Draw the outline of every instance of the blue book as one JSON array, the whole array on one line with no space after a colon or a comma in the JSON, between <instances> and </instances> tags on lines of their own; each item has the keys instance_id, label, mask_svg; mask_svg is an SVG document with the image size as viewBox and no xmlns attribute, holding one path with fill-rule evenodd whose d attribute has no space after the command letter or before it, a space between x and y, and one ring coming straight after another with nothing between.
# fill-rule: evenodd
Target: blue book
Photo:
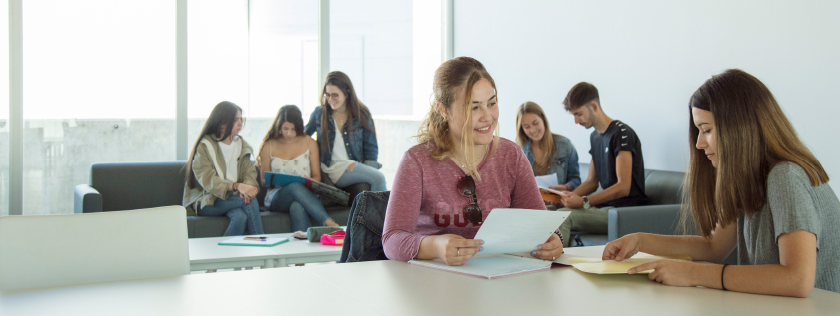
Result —
<instances>
[{"instance_id":1,"label":"blue book","mask_svg":"<svg viewBox=\"0 0 840 316\"><path fill-rule=\"evenodd\" d=\"M239 236L218 242L218 245L231 246L247 246L270 247L290 241L288 238L263 238L253 237Z\"/></svg>"},{"instance_id":2,"label":"blue book","mask_svg":"<svg viewBox=\"0 0 840 316\"><path fill-rule=\"evenodd\" d=\"M292 183L302 183L306 184L307 180L306 178L300 176L287 174L270 172L265 172L265 179L266 187L271 188L278 187L282 187Z\"/></svg>"}]
</instances>

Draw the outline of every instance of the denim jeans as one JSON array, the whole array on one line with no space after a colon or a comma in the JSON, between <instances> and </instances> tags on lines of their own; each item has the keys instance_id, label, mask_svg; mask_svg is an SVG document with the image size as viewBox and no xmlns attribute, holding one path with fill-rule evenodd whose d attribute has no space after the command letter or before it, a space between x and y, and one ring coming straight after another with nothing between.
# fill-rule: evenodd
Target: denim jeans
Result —
<instances>
[{"instance_id":1,"label":"denim jeans","mask_svg":"<svg viewBox=\"0 0 840 316\"><path fill-rule=\"evenodd\" d=\"M230 219L230 223L223 236L234 236L243 235L247 226L249 234L263 234L264 232L259 210L259 206L256 200L252 200L250 204L246 204L236 191L230 194L227 200L220 199L216 199L213 205L204 205L199 207L198 216L218 216L227 215Z\"/></svg>"},{"instance_id":2,"label":"denim jeans","mask_svg":"<svg viewBox=\"0 0 840 316\"><path fill-rule=\"evenodd\" d=\"M318 197L301 183L292 183L281 188L274 196L268 209L272 212L288 212L291 218L293 231L305 231L311 226L310 217L315 220L318 226L322 226L327 219L330 219Z\"/></svg>"},{"instance_id":3,"label":"denim jeans","mask_svg":"<svg viewBox=\"0 0 840 316\"><path fill-rule=\"evenodd\" d=\"M335 183L335 187L343 188L358 183L367 183L371 185L371 191L377 192L380 191L387 191L384 174L377 169L362 163L356 162L352 171L347 170Z\"/></svg>"},{"instance_id":4,"label":"denim jeans","mask_svg":"<svg viewBox=\"0 0 840 316\"><path fill-rule=\"evenodd\" d=\"M383 251L382 237L385 215L390 194L389 190L384 192L363 192L355 199L351 208L346 230L345 240L340 258L339 263L368 261L377 260L388 260Z\"/></svg>"}]
</instances>

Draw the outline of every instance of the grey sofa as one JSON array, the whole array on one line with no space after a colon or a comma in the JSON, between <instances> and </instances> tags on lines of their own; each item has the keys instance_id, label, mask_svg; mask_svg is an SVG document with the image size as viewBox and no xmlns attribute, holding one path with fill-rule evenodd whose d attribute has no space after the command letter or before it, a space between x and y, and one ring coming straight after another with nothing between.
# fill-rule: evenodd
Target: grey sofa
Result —
<instances>
[{"instance_id":1,"label":"grey sofa","mask_svg":"<svg viewBox=\"0 0 840 316\"><path fill-rule=\"evenodd\" d=\"M679 222L680 218L682 194L682 184L685 174L681 172L645 169L645 190L650 204L643 206L612 208L608 212L608 234L604 235L584 233L580 233L580 239L585 246L602 245L628 234L638 232L644 232L668 235L684 234ZM589 163L580 163L581 173L581 178L585 180L588 175L589 169ZM689 234L697 234L693 220L689 219L687 226Z\"/></svg>"},{"instance_id":2,"label":"grey sofa","mask_svg":"<svg viewBox=\"0 0 840 316\"><path fill-rule=\"evenodd\" d=\"M183 196L185 161L159 162L95 163L91 167L89 184L80 184L75 187L74 206L74 213L85 213L126 210L173 205L181 205ZM187 216L188 233L189 238L222 236L229 223L228 217ZM261 187L261 193L257 198L260 204L263 225L265 233L284 233L291 232L291 222L288 213L269 213L262 205L265 189ZM349 214L349 206L330 206L325 209L332 219L341 225L346 225ZM358 183L344 189L351 194L351 201L358 193L371 190L367 183Z\"/></svg>"}]
</instances>

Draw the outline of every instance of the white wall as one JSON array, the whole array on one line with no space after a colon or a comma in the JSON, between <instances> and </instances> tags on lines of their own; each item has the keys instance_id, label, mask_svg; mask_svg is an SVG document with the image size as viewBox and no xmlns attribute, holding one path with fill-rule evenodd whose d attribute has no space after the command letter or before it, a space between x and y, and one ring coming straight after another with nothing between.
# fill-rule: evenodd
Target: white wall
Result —
<instances>
[{"instance_id":1,"label":"white wall","mask_svg":"<svg viewBox=\"0 0 840 316\"><path fill-rule=\"evenodd\" d=\"M728 68L741 68L763 81L774 94L801 137L833 177L840 177L840 148L837 144L835 122L840 111L837 97L840 87L840 1L789 1L773 0L751 1L714 0L698 1L638 0L571 1L503 0L455 0L455 56L472 56L481 61L496 80L501 108L500 123L502 137L515 139L515 109L524 101L535 101L546 110L553 131L571 138L583 161L589 161L589 131L574 124L573 117L563 110L562 101L570 88L579 81L588 81L598 87L605 112L615 119L621 119L634 128L641 139L647 168L684 171L688 155L688 100L692 93L710 76Z\"/></svg>"}]
</instances>

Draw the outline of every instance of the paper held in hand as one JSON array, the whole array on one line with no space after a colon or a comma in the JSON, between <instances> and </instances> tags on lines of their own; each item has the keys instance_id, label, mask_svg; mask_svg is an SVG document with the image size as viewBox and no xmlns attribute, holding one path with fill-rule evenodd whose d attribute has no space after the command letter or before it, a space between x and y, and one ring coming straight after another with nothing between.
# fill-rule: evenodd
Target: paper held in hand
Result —
<instances>
[{"instance_id":1,"label":"paper held in hand","mask_svg":"<svg viewBox=\"0 0 840 316\"><path fill-rule=\"evenodd\" d=\"M474 238L475 239L484 241L484 249L475 256L529 251L534 250L539 245L545 243L554 231L564 222L571 212L567 211L551 211L541 210L496 208L492 210L479 229Z\"/></svg>"},{"instance_id":2,"label":"paper held in hand","mask_svg":"<svg viewBox=\"0 0 840 316\"><path fill-rule=\"evenodd\" d=\"M569 258L569 263L575 268L583 272L598 274L627 274L628 269L647 263L664 259L668 259L682 261L691 261L691 257L687 255L669 255L667 256L643 256L626 259L620 262L613 260L601 260L593 258L585 258L579 257ZM637 274L648 274L654 270L637 271Z\"/></svg>"}]
</instances>

